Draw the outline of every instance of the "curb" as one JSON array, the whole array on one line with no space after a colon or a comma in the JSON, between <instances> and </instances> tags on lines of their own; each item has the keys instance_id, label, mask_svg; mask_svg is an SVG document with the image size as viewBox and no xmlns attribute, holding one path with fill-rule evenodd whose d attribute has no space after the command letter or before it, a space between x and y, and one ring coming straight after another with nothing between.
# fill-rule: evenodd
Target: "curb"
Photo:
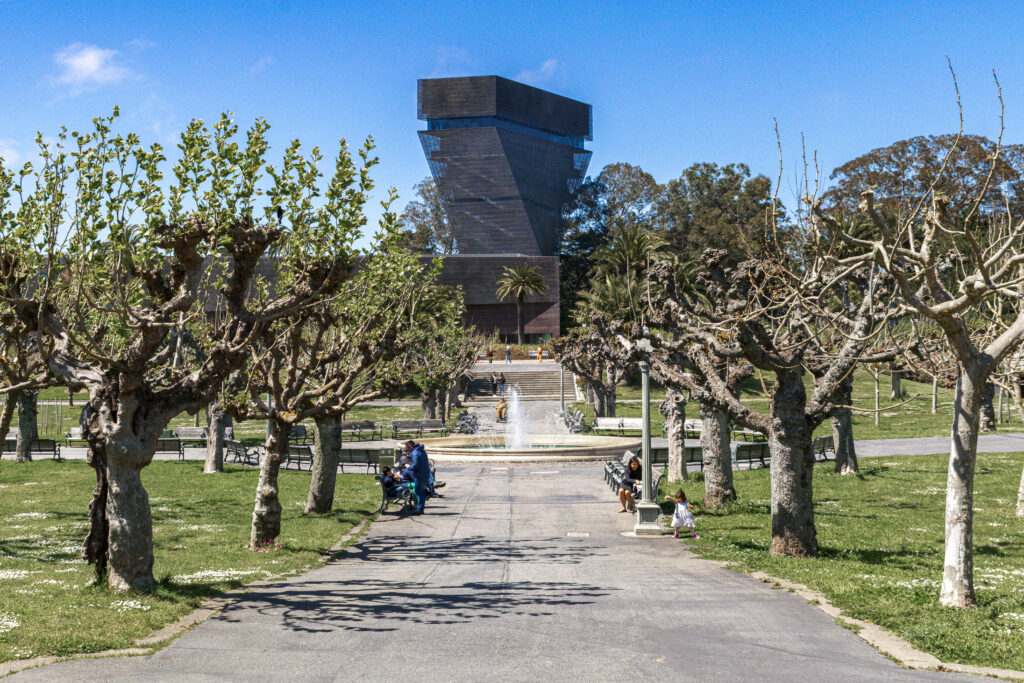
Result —
<instances>
[{"instance_id":1,"label":"curb","mask_svg":"<svg viewBox=\"0 0 1024 683\"><path fill-rule=\"evenodd\" d=\"M112 657L150 655L177 637L198 625L237 600L242 595L258 587L278 582L284 579L303 574L337 559L351 543L361 536L378 516L375 512L353 527L315 562L280 574L270 576L227 591L217 596L204 600L198 608L174 622L165 626L146 637L135 641L136 647L62 656L48 656L0 663L0 679L27 669L40 667L61 662Z\"/></svg>"},{"instance_id":2,"label":"curb","mask_svg":"<svg viewBox=\"0 0 1024 683\"><path fill-rule=\"evenodd\" d=\"M856 628L851 630L881 653L896 661L906 668L982 675L1017 681L1024 681L1024 671L943 662L936 657L920 650L907 641L876 624L845 615L822 594L805 586L772 576L763 572L757 571L748 574L753 578L793 592L835 619ZM720 563L724 567L739 571L734 565Z\"/></svg>"}]
</instances>

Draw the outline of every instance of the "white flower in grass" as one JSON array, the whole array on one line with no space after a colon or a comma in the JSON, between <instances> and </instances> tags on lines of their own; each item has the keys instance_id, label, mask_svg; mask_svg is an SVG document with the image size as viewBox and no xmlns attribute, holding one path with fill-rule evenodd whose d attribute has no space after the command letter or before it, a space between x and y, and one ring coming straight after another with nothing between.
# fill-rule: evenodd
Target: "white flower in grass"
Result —
<instances>
[{"instance_id":1,"label":"white flower in grass","mask_svg":"<svg viewBox=\"0 0 1024 683\"><path fill-rule=\"evenodd\" d=\"M22 579L27 577L33 573L39 573L38 571L18 570L0 570L0 580L7 580Z\"/></svg>"},{"instance_id":2,"label":"white flower in grass","mask_svg":"<svg viewBox=\"0 0 1024 683\"><path fill-rule=\"evenodd\" d=\"M269 575L270 573L264 570L256 569L245 570L227 569L222 570L202 570L192 574L175 576L173 580L179 583L195 583L205 581L221 581L242 578L246 578L254 574L260 574Z\"/></svg>"},{"instance_id":3,"label":"white flower in grass","mask_svg":"<svg viewBox=\"0 0 1024 683\"><path fill-rule=\"evenodd\" d=\"M13 515L13 518L20 519L46 519L52 516L48 513L42 512L25 512Z\"/></svg>"},{"instance_id":4,"label":"white flower in grass","mask_svg":"<svg viewBox=\"0 0 1024 683\"><path fill-rule=\"evenodd\" d=\"M116 610L120 614L135 610L142 611L147 611L151 609L151 605L146 605L137 600L119 600L111 603L111 608Z\"/></svg>"},{"instance_id":5,"label":"white flower in grass","mask_svg":"<svg viewBox=\"0 0 1024 683\"><path fill-rule=\"evenodd\" d=\"M0 613L0 633L7 633L20 625L16 618L12 615L5 613Z\"/></svg>"}]
</instances>

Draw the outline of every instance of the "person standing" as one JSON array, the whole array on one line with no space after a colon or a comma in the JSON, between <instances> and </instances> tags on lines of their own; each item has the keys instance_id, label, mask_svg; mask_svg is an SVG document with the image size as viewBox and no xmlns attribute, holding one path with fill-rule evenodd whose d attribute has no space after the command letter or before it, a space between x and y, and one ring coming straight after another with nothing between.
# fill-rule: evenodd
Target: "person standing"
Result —
<instances>
[{"instance_id":1,"label":"person standing","mask_svg":"<svg viewBox=\"0 0 1024 683\"><path fill-rule=\"evenodd\" d=\"M506 379L503 372L500 372L498 378L498 387L499 395L503 397L505 393Z\"/></svg>"},{"instance_id":2,"label":"person standing","mask_svg":"<svg viewBox=\"0 0 1024 683\"><path fill-rule=\"evenodd\" d=\"M542 363L543 361L543 346L539 345L537 349L537 357L538 363Z\"/></svg>"},{"instance_id":3,"label":"person standing","mask_svg":"<svg viewBox=\"0 0 1024 683\"><path fill-rule=\"evenodd\" d=\"M505 354L505 360L506 364L511 364L512 360L511 359L511 347L510 345L506 345Z\"/></svg>"},{"instance_id":4,"label":"person standing","mask_svg":"<svg viewBox=\"0 0 1024 683\"><path fill-rule=\"evenodd\" d=\"M486 356L488 364L492 364L493 362L493 351L491 347L488 347L486 352Z\"/></svg>"},{"instance_id":5,"label":"person standing","mask_svg":"<svg viewBox=\"0 0 1024 683\"><path fill-rule=\"evenodd\" d=\"M492 371L490 376L490 380L492 396L496 395L497 391L498 383L498 378L496 372Z\"/></svg>"},{"instance_id":6,"label":"person standing","mask_svg":"<svg viewBox=\"0 0 1024 683\"><path fill-rule=\"evenodd\" d=\"M410 440L405 444L410 450L409 456L410 464L408 469L411 473L417 502L417 514L423 514L428 491L429 482L431 474L428 457L422 444L418 444Z\"/></svg>"}]
</instances>

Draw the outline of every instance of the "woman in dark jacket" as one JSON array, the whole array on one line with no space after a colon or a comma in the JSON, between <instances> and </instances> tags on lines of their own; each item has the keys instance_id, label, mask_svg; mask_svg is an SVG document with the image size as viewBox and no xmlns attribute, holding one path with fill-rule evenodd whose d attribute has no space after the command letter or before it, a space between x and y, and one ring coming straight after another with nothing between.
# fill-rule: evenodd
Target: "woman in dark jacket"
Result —
<instances>
[{"instance_id":1,"label":"woman in dark jacket","mask_svg":"<svg viewBox=\"0 0 1024 683\"><path fill-rule=\"evenodd\" d=\"M634 507L633 492L634 486L641 482L643 473L640 461L635 455L627 463L625 475L619 493L619 497L622 508L619 512L627 512L627 509L632 510Z\"/></svg>"}]
</instances>

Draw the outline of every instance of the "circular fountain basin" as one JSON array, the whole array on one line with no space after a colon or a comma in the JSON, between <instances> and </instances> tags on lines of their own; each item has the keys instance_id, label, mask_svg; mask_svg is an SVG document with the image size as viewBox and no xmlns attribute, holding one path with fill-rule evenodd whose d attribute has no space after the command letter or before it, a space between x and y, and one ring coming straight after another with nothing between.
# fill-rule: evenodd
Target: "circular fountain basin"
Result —
<instances>
[{"instance_id":1,"label":"circular fountain basin","mask_svg":"<svg viewBox=\"0 0 1024 683\"><path fill-rule=\"evenodd\" d=\"M600 460L621 456L627 450L636 450L640 445L640 439L604 436L568 435L543 435L531 434L526 436L527 447L516 449L506 448L504 435L457 435L448 437L423 439L423 443L431 460L454 462L486 462L575 461Z\"/></svg>"}]
</instances>

